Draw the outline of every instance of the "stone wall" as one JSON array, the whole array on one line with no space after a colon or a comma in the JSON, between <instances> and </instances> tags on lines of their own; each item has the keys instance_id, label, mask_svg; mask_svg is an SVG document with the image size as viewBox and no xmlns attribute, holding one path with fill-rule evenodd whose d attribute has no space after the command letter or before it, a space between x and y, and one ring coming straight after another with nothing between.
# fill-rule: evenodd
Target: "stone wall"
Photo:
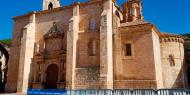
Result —
<instances>
[{"instance_id":1,"label":"stone wall","mask_svg":"<svg viewBox=\"0 0 190 95\"><path fill-rule=\"evenodd\" d=\"M75 73L76 71L76 75L75 78L76 76L75 83L75 89L99 89L100 87L99 85L100 71L99 67L93 67L89 68L76 68Z\"/></svg>"},{"instance_id":2,"label":"stone wall","mask_svg":"<svg viewBox=\"0 0 190 95\"><path fill-rule=\"evenodd\" d=\"M167 41L165 42L161 42L161 54L162 66L163 70L162 72L163 74L164 88L181 88L185 87L186 82L185 81L186 77L184 77L185 75L183 59L184 61L184 48L182 43L181 42L171 41ZM173 55L174 59L174 66L172 66L170 62L169 55Z\"/></svg>"},{"instance_id":3,"label":"stone wall","mask_svg":"<svg viewBox=\"0 0 190 95\"><path fill-rule=\"evenodd\" d=\"M156 79L157 85L157 89L163 88L163 83L162 70L163 70L161 66L162 65L161 62L160 45L159 35L154 31L156 30L153 30L152 33L153 48L154 54L154 59L155 69Z\"/></svg>"},{"instance_id":4,"label":"stone wall","mask_svg":"<svg viewBox=\"0 0 190 95\"><path fill-rule=\"evenodd\" d=\"M37 14L36 19L37 19L36 22L37 23L36 26L36 43L39 44L39 51L42 52L44 51L44 35L48 33L53 26L53 22L56 22L57 27L58 31L56 32L61 32L63 33L64 31L63 43L62 41L63 45L63 48L66 49L66 47L67 35L66 37L69 27L69 20L71 19L72 15L72 8L66 8L66 9L59 11L56 12L50 11L46 13L42 14Z\"/></svg>"},{"instance_id":5,"label":"stone wall","mask_svg":"<svg viewBox=\"0 0 190 95\"><path fill-rule=\"evenodd\" d=\"M154 80L155 78L155 70L153 54L153 48L152 37L152 33L150 32L138 32L138 30L136 31L129 31L122 35L122 55L123 55L122 57L123 71L122 79L126 80L131 79L142 80L140 79L149 80ZM125 56L125 45L128 41L129 42L132 44L132 54L131 58Z\"/></svg>"},{"instance_id":6,"label":"stone wall","mask_svg":"<svg viewBox=\"0 0 190 95\"><path fill-rule=\"evenodd\" d=\"M8 66L7 84L6 85L6 92L16 92L17 90L18 75L19 73L18 74L19 69L20 53L21 39L23 35L23 29L29 22L29 17L25 17L21 19L16 19L14 22L14 29L13 36L12 45L11 45L12 47L10 49L10 56Z\"/></svg>"},{"instance_id":7,"label":"stone wall","mask_svg":"<svg viewBox=\"0 0 190 95\"><path fill-rule=\"evenodd\" d=\"M153 34L151 30L152 28L147 25L141 25L137 26L131 26L123 28L120 28L122 45L121 51L122 53L122 63L115 63L119 65L116 67L118 68L114 67L115 77L115 86L119 88L120 88L121 85L121 88L134 88L157 88L156 73L155 65L155 61L156 61L154 57L155 56L154 52L155 53L153 42ZM125 45L126 43L130 43L132 47L132 56L125 56ZM120 71L121 69L122 71L122 72Z\"/></svg>"},{"instance_id":8,"label":"stone wall","mask_svg":"<svg viewBox=\"0 0 190 95\"><path fill-rule=\"evenodd\" d=\"M36 19L36 14L31 14L29 18L29 22L23 29L23 37L21 39L21 46L20 50L21 48L19 59L20 57L19 62L19 72L18 77L17 92L19 92L26 93L27 91L29 81L30 73L31 73L30 70L32 68L30 68L32 61L33 56L34 54L34 50L35 36L36 30L35 32L36 27L35 29Z\"/></svg>"},{"instance_id":9,"label":"stone wall","mask_svg":"<svg viewBox=\"0 0 190 95\"><path fill-rule=\"evenodd\" d=\"M153 89L157 88L157 81L155 80L115 80L114 83L114 89Z\"/></svg>"},{"instance_id":10,"label":"stone wall","mask_svg":"<svg viewBox=\"0 0 190 95\"><path fill-rule=\"evenodd\" d=\"M86 67L90 66L90 67L99 65L100 49L100 42L99 38L100 26L100 22L102 9L101 3L97 3L95 4L91 4L83 6L81 6L79 11L80 15L79 30L79 34L77 44L77 66L80 67ZM88 50L92 47L88 45L93 45L92 42L95 41L95 49L96 53L94 55L90 55L89 53L90 51ZM90 23L93 23L89 21L91 20L94 21L95 26L94 29L90 29Z\"/></svg>"},{"instance_id":11,"label":"stone wall","mask_svg":"<svg viewBox=\"0 0 190 95\"><path fill-rule=\"evenodd\" d=\"M17 85L20 90L27 89L27 84L28 78L25 79L28 73L29 65L31 62L31 58L33 55L34 41L38 52L44 52L45 48L50 52L62 49L67 50L66 61L66 76L68 84L66 84L68 89L91 89L104 88L108 89L129 88L158 88L162 87L162 78L165 88L169 88L184 87L185 82L183 66L183 56L184 58L183 44L179 42L161 42L161 46L160 48L159 37L149 24L139 24L118 28L120 25L121 15L111 0L108 0L103 3L97 0L86 3L77 3L70 6L35 13L31 13L36 16L36 18L31 28L29 26L31 25L29 17L31 14L16 18L14 24L14 32L9 64L7 88L7 92L12 92L16 91ZM65 36L63 38L55 40L48 40L47 43L51 42L50 44L45 44L44 36L52 29L54 21L56 23L58 32L62 32ZM89 42L96 41L96 45L95 49L96 51L95 55L89 55ZM132 47L132 56L125 56L125 47L126 43L130 43ZM21 41L23 37L23 28L29 27L28 34L25 35L35 34L32 40L27 37ZM172 53L174 56L175 66L171 67L167 57ZM59 59L51 58L52 61ZM51 63L46 63L47 59L46 59L44 64L49 64ZM26 55L30 52L30 56ZM90 23L91 20L95 22ZM89 27L95 27L92 29ZM112 78L114 73L114 79ZM25 82L23 87L23 81ZM160 51L161 53L161 59L160 56ZM54 43L52 46L51 43Z\"/></svg>"}]
</instances>

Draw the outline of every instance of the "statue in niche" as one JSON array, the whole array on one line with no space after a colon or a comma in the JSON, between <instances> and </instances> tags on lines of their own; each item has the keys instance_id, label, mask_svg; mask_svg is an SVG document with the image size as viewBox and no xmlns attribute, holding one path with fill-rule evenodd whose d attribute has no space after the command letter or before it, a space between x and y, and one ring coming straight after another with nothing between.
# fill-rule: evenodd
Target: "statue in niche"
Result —
<instances>
[{"instance_id":1,"label":"statue in niche","mask_svg":"<svg viewBox=\"0 0 190 95\"><path fill-rule=\"evenodd\" d=\"M56 50L62 46L59 46L63 44L61 43L64 37L65 33L64 32L60 32L58 28L60 27L58 27L56 22L53 22L53 24L49 31L50 32L48 32L44 35L45 41L44 45L45 44L44 48L45 46L46 50L52 50L56 49ZM58 45L59 42L60 45ZM61 30L61 27L60 28Z\"/></svg>"},{"instance_id":2,"label":"statue in niche","mask_svg":"<svg viewBox=\"0 0 190 95\"><path fill-rule=\"evenodd\" d=\"M46 35L48 37L54 36L53 37L57 35L62 36L60 37L64 37L64 33L59 31L57 25L57 23L55 22L53 22L53 26L52 27Z\"/></svg>"},{"instance_id":3,"label":"statue in niche","mask_svg":"<svg viewBox=\"0 0 190 95\"><path fill-rule=\"evenodd\" d=\"M50 30L49 32L51 33L58 32L57 25L57 23L55 22L53 22L53 26Z\"/></svg>"}]
</instances>

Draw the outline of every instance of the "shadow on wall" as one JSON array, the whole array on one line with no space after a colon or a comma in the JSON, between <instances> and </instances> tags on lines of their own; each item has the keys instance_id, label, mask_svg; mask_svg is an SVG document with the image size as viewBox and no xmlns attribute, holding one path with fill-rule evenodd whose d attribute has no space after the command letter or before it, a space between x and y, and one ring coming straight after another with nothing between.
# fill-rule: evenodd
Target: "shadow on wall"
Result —
<instances>
[{"instance_id":1,"label":"shadow on wall","mask_svg":"<svg viewBox=\"0 0 190 95\"><path fill-rule=\"evenodd\" d=\"M189 44L185 45L185 60L187 71L186 70L187 74L186 73L188 80L188 86L190 86L190 46L188 47Z\"/></svg>"},{"instance_id":2,"label":"shadow on wall","mask_svg":"<svg viewBox=\"0 0 190 95\"><path fill-rule=\"evenodd\" d=\"M30 72L29 72L29 82L28 82L28 88L30 89L30 88L32 88L32 80L33 80L34 66L33 66L33 63L30 64L30 66L31 68L30 68ZM31 60L33 60L32 58ZM33 61L32 62L33 62Z\"/></svg>"},{"instance_id":3,"label":"shadow on wall","mask_svg":"<svg viewBox=\"0 0 190 95\"><path fill-rule=\"evenodd\" d=\"M187 67L187 72L186 70L187 74L186 73L188 80L188 88L190 85L190 55L186 55L186 56L185 60L186 58L185 62L187 66L186 69Z\"/></svg>"},{"instance_id":4,"label":"shadow on wall","mask_svg":"<svg viewBox=\"0 0 190 95\"><path fill-rule=\"evenodd\" d=\"M187 68L186 67L184 63L182 66L182 70L181 68L180 71L175 81L174 82L173 86L171 87L174 88L183 88L187 87L187 73L185 73L186 71L187 70L183 68Z\"/></svg>"},{"instance_id":5,"label":"shadow on wall","mask_svg":"<svg viewBox=\"0 0 190 95\"><path fill-rule=\"evenodd\" d=\"M186 73L188 80L188 88L190 85L190 65L188 65L187 68L187 75Z\"/></svg>"}]
</instances>

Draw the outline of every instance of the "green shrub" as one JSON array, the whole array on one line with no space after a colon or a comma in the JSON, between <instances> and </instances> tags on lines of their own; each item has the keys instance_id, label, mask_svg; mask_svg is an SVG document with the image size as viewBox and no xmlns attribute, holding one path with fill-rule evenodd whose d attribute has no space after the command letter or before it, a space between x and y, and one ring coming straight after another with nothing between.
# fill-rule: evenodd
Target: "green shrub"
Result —
<instances>
[{"instance_id":1,"label":"green shrub","mask_svg":"<svg viewBox=\"0 0 190 95\"><path fill-rule=\"evenodd\" d=\"M5 40L0 40L0 43L6 44L10 45L12 41L12 39L3 39Z\"/></svg>"}]
</instances>

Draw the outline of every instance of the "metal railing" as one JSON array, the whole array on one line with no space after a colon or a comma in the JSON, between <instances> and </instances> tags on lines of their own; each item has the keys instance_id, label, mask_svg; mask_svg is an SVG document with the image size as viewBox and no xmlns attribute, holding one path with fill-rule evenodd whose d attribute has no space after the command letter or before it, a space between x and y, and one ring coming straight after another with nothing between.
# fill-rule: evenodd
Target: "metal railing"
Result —
<instances>
[{"instance_id":1,"label":"metal railing","mask_svg":"<svg viewBox=\"0 0 190 95\"><path fill-rule=\"evenodd\" d=\"M190 95L190 89L161 89L157 90L149 89L137 89L133 90L125 89L109 90L102 90L104 89L100 90L69 90L53 89L28 89L28 93L26 94L31 95Z\"/></svg>"}]
</instances>

